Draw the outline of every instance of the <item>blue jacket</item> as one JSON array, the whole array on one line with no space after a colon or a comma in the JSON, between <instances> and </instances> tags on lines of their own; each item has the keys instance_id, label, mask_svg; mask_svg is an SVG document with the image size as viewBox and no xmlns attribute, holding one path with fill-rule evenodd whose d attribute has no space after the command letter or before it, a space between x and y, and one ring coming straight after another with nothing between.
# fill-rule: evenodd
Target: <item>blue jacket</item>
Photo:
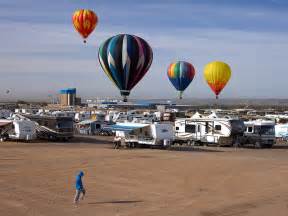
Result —
<instances>
[{"instance_id":1,"label":"blue jacket","mask_svg":"<svg viewBox=\"0 0 288 216\"><path fill-rule=\"evenodd\" d=\"M81 170L78 175L76 177L76 189L79 190L83 189L82 176L84 176L84 174Z\"/></svg>"}]
</instances>

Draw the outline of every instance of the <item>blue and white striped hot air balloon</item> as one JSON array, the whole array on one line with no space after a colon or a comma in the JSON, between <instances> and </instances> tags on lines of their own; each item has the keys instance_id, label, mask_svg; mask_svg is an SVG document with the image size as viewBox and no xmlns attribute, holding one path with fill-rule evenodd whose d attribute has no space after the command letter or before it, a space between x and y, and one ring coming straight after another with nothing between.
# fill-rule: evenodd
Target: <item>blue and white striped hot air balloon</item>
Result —
<instances>
[{"instance_id":1,"label":"blue and white striped hot air balloon","mask_svg":"<svg viewBox=\"0 0 288 216\"><path fill-rule=\"evenodd\" d=\"M126 102L132 88L144 77L151 65L153 57L152 49L146 41L141 38L137 36L126 34L121 34L112 37L108 39L100 46L98 55L99 61L103 70L113 83L119 88L120 92L124 99Z\"/></svg>"}]
</instances>

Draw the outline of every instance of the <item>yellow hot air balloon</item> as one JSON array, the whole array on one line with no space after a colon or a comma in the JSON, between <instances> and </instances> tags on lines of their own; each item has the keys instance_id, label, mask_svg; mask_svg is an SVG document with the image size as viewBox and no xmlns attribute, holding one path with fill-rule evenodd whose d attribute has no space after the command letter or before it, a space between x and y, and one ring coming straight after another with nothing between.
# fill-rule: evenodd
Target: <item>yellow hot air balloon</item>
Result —
<instances>
[{"instance_id":1,"label":"yellow hot air balloon","mask_svg":"<svg viewBox=\"0 0 288 216\"><path fill-rule=\"evenodd\" d=\"M211 62L205 66L204 71L204 76L206 80L206 81L212 90L215 94L216 95L216 99L218 99L218 96L229 80L231 76L231 70L228 64L218 61L213 61L215 62Z\"/></svg>"}]
</instances>

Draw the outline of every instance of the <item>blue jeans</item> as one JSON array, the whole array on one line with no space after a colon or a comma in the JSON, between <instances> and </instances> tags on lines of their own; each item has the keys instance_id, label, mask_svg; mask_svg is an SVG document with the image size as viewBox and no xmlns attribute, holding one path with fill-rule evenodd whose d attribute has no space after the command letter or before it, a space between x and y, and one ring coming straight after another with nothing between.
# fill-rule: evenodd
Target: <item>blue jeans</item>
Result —
<instances>
[{"instance_id":1,"label":"blue jeans","mask_svg":"<svg viewBox=\"0 0 288 216\"><path fill-rule=\"evenodd\" d=\"M81 189L76 189L76 191L74 199L74 203L78 203L79 200L82 193L82 200L84 197L86 192L84 188Z\"/></svg>"}]
</instances>

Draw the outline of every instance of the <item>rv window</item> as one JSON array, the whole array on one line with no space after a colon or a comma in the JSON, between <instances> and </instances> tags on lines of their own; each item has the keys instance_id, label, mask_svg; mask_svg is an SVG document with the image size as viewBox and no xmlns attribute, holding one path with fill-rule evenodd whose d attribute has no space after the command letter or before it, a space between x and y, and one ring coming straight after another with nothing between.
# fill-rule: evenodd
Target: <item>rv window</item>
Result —
<instances>
[{"instance_id":1,"label":"rv window","mask_svg":"<svg viewBox=\"0 0 288 216\"><path fill-rule=\"evenodd\" d=\"M176 127L177 132L179 129L179 127Z\"/></svg>"},{"instance_id":2,"label":"rv window","mask_svg":"<svg viewBox=\"0 0 288 216\"><path fill-rule=\"evenodd\" d=\"M274 125L262 125L260 130L260 134L265 135L274 135L275 133L275 129Z\"/></svg>"},{"instance_id":3,"label":"rv window","mask_svg":"<svg viewBox=\"0 0 288 216\"><path fill-rule=\"evenodd\" d=\"M185 132L194 133L196 132L196 126L194 125L186 125L185 128Z\"/></svg>"},{"instance_id":4,"label":"rv window","mask_svg":"<svg viewBox=\"0 0 288 216\"><path fill-rule=\"evenodd\" d=\"M251 126L247 128L247 132L252 133L253 131L253 126L252 128Z\"/></svg>"},{"instance_id":5,"label":"rv window","mask_svg":"<svg viewBox=\"0 0 288 216\"><path fill-rule=\"evenodd\" d=\"M221 131L221 125L215 125L215 130Z\"/></svg>"}]
</instances>

